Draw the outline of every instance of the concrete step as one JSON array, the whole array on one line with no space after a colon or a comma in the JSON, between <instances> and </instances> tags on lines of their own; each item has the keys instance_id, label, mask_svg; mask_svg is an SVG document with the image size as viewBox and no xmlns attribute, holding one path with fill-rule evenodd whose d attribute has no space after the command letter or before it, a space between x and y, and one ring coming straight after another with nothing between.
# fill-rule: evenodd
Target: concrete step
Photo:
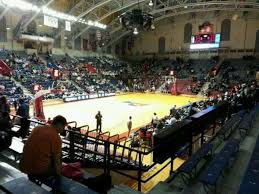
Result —
<instances>
[{"instance_id":1,"label":"concrete step","mask_svg":"<svg viewBox=\"0 0 259 194\"><path fill-rule=\"evenodd\" d=\"M157 193L162 194L180 194L182 191L182 189L180 189L164 182L160 182L148 193L151 194L159 194Z\"/></svg>"},{"instance_id":2,"label":"concrete step","mask_svg":"<svg viewBox=\"0 0 259 194\"><path fill-rule=\"evenodd\" d=\"M121 185L123 184L119 185L115 185L108 193L109 194L141 194L141 192L134 190L130 188L125 185Z\"/></svg>"},{"instance_id":3,"label":"concrete step","mask_svg":"<svg viewBox=\"0 0 259 194\"><path fill-rule=\"evenodd\" d=\"M34 98L34 95L26 88L19 82L17 81L13 78L10 79L15 82L16 86L21 87L22 91L23 89L24 95L29 96L32 98Z\"/></svg>"}]
</instances>

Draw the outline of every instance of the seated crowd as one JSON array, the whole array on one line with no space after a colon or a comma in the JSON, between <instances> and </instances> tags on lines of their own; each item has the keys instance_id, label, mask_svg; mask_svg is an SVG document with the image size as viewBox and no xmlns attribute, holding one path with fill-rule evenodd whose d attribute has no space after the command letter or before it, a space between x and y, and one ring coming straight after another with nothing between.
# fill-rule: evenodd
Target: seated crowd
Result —
<instances>
[{"instance_id":1,"label":"seated crowd","mask_svg":"<svg viewBox=\"0 0 259 194\"><path fill-rule=\"evenodd\" d=\"M252 83L256 84L255 83L256 72L257 72L259 67L258 64L258 60L250 59L245 59L247 60L241 59L227 59L229 60L224 60L220 67L217 70L217 75L215 76L210 77L210 84L208 89L206 92L207 96L215 95L219 94L223 94L227 92L230 92L236 88L240 88L246 84L246 85L250 85Z\"/></svg>"},{"instance_id":2,"label":"seated crowd","mask_svg":"<svg viewBox=\"0 0 259 194\"><path fill-rule=\"evenodd\" d=\"M65 93L75 94L79 95L83 93L92 94L100 92L113 93L119 91L124 91L128 90L124 82L120 79L121 75L121 70L126 65L117 60L104 57L91 57L78 59L69 57L68 55L62 56L52 55L48 53L45 57L47 64L46 66L36 54L31 55L27 55L24 53L17 53L5 51L4 54L2 51L2 57L13 70L13 77L29 90L33 94L36 92L34 86L37 85L46 90L50 88L58 90L58 93L44 96L47 98L62 98ZM58 76L54 76L54 70L58 70L59 74Z\"/></svg>"}]
</instances>

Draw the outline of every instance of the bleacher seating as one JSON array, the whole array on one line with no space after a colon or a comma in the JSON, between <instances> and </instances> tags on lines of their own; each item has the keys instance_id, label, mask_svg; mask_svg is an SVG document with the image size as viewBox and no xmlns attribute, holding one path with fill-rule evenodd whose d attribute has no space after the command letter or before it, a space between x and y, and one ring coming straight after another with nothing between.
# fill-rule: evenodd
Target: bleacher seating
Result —
<instances>
[{"instance_id":1,"label":"bleacher seating","mask_svg":"<svg viewBox=\"0 0 259 194\"><path fill-rule=\"evenodd\" d=\"M211 189L211 185L216 191L216 184L218 180L223 173L225 169L228 165L230 162L230 161L234 156L237 151L238 151L239 147L240 140L236 139L230 139L216 156L209 164L207 169L203 172L199 178L199 181L204 184L203 185L205 190Z\"/></svg>"},{"instance_id":2,"label":"bleacher seating","mask_svg":"<svg viewBox=\"0 0 259 194\"><path fill-rule=\"evenodd\" d=\"M1 85L0 93L1 97L2 95L7 97L10 104L12 105L14 101L16 101L22 97L23 97L24 94L22 89L16 85L14 81L13 81L8 77L0 77L0 87ZM30 98L31 97L25 96L24 96L24 100L25 98L27 102Z\"/></svg>"},{"instance_id":3,"label":"bleacher seating","mask_svg":"<svg viewBox=\"0 0 259 194\"><path fill-rule=\"evenodd\" d=\"M245 114L239 126L239 129L240 135L243 139L245 136L246 135L247 135L249 131L252 127L253 122L255 118L256 113L255 108L254 109L250 111L251 112Z\"/></svg>"},{"instance_id":4,"label":"bleacher seating","mask_svg":"<svg viewBox=\"0 0 259 194\"><path fill-rule=\"evenodd\" d=\"M240 85L240 83L245 83L250 82L255 79L255 75L259 64L257 59L255 60L232 59L226 59L222 64L215 78L211 83L209 89L211 94L216 94L220 93L223 94L228 91L229 92L235 86Z\"/></svg>"},{"instance_id":5,"label":"bleacher seating","mask_svg":"<svg viewBox=\"0 0 259 194\"><path fill-rule=\"evenodd\" d=\"M224 140L226 140L236 128L239 124L241 120L240 114L237 113L237 114L230 118L221 128L219 132L219 137L220 137Z\"/></svg>"},{"instance_id":6,"label":"bleacher seating","mask_svg":"<svg viewBox=\"0 0 259 194\"><path fill-rule=\"evenodd\" d=\"M1 185L0 189L7 193L16 194L16 193L23 194L35 193L40 194L42 194L53 193L48 191L36 184L29 180L25 177L21 177L8 182ZM79 183L65 177L61 176L56 187L59 192L69 194L76 194L80 193L91 194L95 194L97 193L93 191L87 187ZM49 184L46 186L53 187L51 186L53 185ZM44 184L46 183L47 184L45 181Z\"/></svg>"},{"instance_id":7,"label":"bleacher seating","mask_svg":"<svg viewBox=\"0 0 259 194\"><path fill-rule=\"evenodd\" d=\"M197 166L200 161L206 157L210 152L210 155L213 147L213 144L209 143L204 143L201 148L195 153L182 165L181 166L178 170L179 172L182 176L184 182L187 183L188 183L188 180L192 178L196 175L197 171ZM186 175L188 176L185 176Z\"/></svg>"},{"instance_id":8,"label":"bleacher seating","mask_svg":"<svg viewBox=\"0 0 259 194\"><path fill-rule=\"evenodd\" d=\"M64 193L69 194L76 194L80 193L93 194L98 194L87 187L78 182L74 181L63 176L60 176L58 181L56 182L55 187L58 188L57 190ZM41 183L45 184L51 188L53 187L53 181L51 180L49 181L47 180ZM43 181L41 180L37 180L37 182L39 181Z\"/></svg>"},{"instance_id":9,"label":"bleacher seating","mask_svg":"<svg viewBox=\"0 0 259 194\"><path fill-rule=\"evenodd\" d=\"M22 178L18 178L5 183L1 185L0 186L0 190L1 190L6 193L11 194L17 194L15 193L24 194L36 193L39 194L46 194L51 193L46 190L42 188L34 183L30 181L25 177L20 177Z\"/></svg>"},{"instance_id":10,"label":"bleacher seating","mask_svg":"<svg viewBox=\"0 0 259 194\"><path fill-rule=\"evenodd\" d=\"M240 186L238 194L257 194L259 190L258 191L259 187L259 138L258 136L252 155L245 173L243 177L242 182Z\"/></svg>"}]
</instances>

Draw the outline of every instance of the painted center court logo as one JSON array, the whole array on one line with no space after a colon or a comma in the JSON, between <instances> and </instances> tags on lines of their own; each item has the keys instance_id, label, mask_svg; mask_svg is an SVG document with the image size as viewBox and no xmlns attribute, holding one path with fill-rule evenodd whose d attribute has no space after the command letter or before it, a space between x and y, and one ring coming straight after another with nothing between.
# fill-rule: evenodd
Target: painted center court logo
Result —
<instances>
[{"instance_id":1,"label":"painted center court logo","mask_svg":"<svg viewBox=\"0 0 259 194\"><path fill-rule=\"evenodd\" d=\"M139 107L144 106L148 105L149 104L139 103L138 103L130 101L124 101L126 102L122 102L128 104L130 106L137 106L135 107L141 106Z\"/></svg>"}]
</instances>

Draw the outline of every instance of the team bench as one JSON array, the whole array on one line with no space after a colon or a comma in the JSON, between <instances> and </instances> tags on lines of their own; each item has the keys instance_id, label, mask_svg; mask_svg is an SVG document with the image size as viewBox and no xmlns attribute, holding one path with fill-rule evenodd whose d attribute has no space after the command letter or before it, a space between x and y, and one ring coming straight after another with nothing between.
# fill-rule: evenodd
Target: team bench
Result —
<instances>
[{"instance_id":1,"label":"team bench","mask_svg":"<svg viewBox=\"0 0 259 194\"><path fill-rule=\"evenodd\" d=\"M178 170L178 171L182 178L185 183L188 183L189 179L193 178L196 174L197 168L198 163L210 153L211 154L212 152L213 144L209 143L204 143L201 148L195 153L182 165L180 167Z\"/></svg>"},{"instance_id":2,"label":"team bench","mask_svg":"<svg viewBox=\"0 0 259 194\"><path fill-rule=\"evenodd\" d=\"M239 150L239 146L240 140L236 139L230 139L225 145L222 149L216 156L209 164L207 169L203 172L199 178L199 180L202 184L203 183L204 190L207 192L211 190L213 187L216 194L216 185L217 181L221 175L222 175L224 170L228 165L230 161L234 156L237 151Z\"/></svg>"}]
</instances>

